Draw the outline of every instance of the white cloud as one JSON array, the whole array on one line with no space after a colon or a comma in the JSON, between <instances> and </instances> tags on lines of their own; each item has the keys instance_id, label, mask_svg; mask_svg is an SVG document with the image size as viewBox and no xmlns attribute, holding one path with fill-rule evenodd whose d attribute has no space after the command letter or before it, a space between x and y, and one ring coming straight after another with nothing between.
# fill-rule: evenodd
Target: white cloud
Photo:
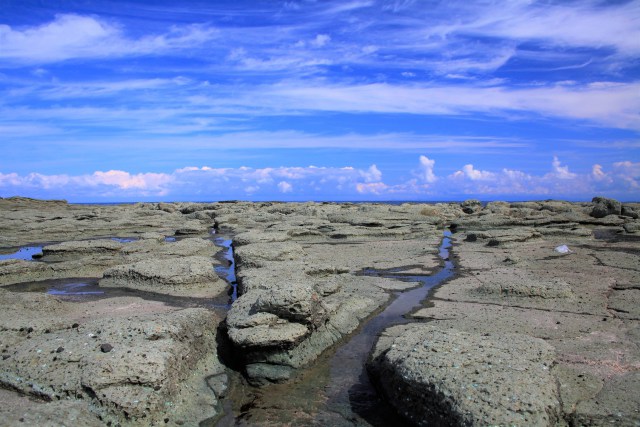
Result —
<instances>
[{"instance_id":1,"label":"white cloud","mask_svg":"<svg viewBox=\"0 0 640 427\"><path fill-rule=\"evenodd\" d=\"M288 193L293 191L293 186L289 183L285 181L280 181L277 186L279 191L282 193Z\"/></svg>"},{"instance_id":2,"label":"white cloud","mask_svg":"<svg viewBox=\"0 0 640 427\"><path fill-rule=\"evenodd\" d=\"M331 38L329 35L325 34L318 34L315 38L311 43L312 46L317 47L323 47L328 43L330 42Z\"/></svg>"},{"instance_id":3,"label":"white cloud","mask_svg":"<svg viewBox=\"0 0 640 427\"><path fill-rule=\"evenodd\" d=\"M603 169L601 165L597 164L594 164L592 168L592 176L594 180L599 181L610 181L611 179L608 175Z\"/></svg>"},{"instance_id":4,"label":"white cloud","mask_svg":"<svg viewBox=\"0 0 640 427\"><path fill-rule=\"evenodd\" d=\"M292 110L419 114L430 115L457 115L475 113L499 115L511 112L530 113L553 117L586 120L611 126L640 129L640 97L636 96L640 89L640 82L601 85L535 87L512 89L502 86L487 87L451 85L395 85L382 83L359 85L294 84L265 87L260 98L263 106L280 109ZM248 98L239 101L247 102Z\"/></svg>"},{"instance_id":5,"label":"white cloud","mask_svg":"<svg viewBox=\"0 0 640 427\"><path fill-rule=\"evenodd\" d=\"M560 179L574 179L577 175L570 172L568 166L561 166L561 163L557 156L554 156L552 164L553 170L552 175Z\"/></svg>"},{"instance_id":6,"label":"white cloud","mask_svg":"<svg viewBox=\"0 0 640 427\"><path fill-rule=\"evenodd\" d=\"M294 193L306 199L348 199L357 195L387 198L413 199L423 197L459 198L472 197L494 198L503 196L514 197L564 197L589 199L595 194L610 194L628 199L640 197L640 162L623 161L612 164L609 173L598 163L586 174L570 172L557 157L553 159L551 172L543 175L532 175L522 171L505 168L499 171L476 170L471 164L448 176L437 176L434 172L435 161L420 155L418 178L407 182L394 184L382 182L382 174L374 164L365 171L351 167L333 168L310 166L253 169L249 167L234 168L186 167L178 169L171 173L132 173L115 170L75 176L59 175L0 173L0 194L4 196L14 194L42 197L88 198L97 201L104 197L126 200L138 200L143 197L157 199L165 198L170 200L179 197L195 200L239 199L241 193L251 197L275 198L283 194Z\"/></svg>"},{"instance_id":7,"label":"white cloud","mask_svg":"<svg viewBox=\"0 0 640 427\"><path fill-rule=\"evenodd\" d=\"M360 183L356 184L356 191L361 194L370 194L379 195L385 192L389 187L385 184L381 182L372 182L370 183Z\"/></svg>"},{"instance_id":8,"label":"white cloud","mask_svg":"<svg viewBox=\"0 0 640 427\"><path fill-rule=\"evenodd\" d=\"M640 162L622 161L624 162L618 162L613 164L613 172L616 178L625 182L631 188L637 191L640 187Z\"/></svg>"},{"instance_id":9,"label":"white cloud","mask_svg":"<svg viewBox=\"0 0 640 427\"><path fill-rule=\"evenodd\" d=\"M142 173L133 175L125 171L111 170L106 172L96 171L88 180L95 185L109 185L118 187L124 190L130 189L161 190L174 179L171 175L159 173Z\"/></svg>"},{"instance_id":10,"label":"white cloud","mask_svg":"<svg viewBox=\"0 0 640 427\"><path fill-rule=\"evenodd\" d=\"M371 165L367 171L361 171L360 174L363 178L366 183L377 182L381 181L382 177L382 174L375 164Z\"/></svg>"},{"instance_id":11,"label":"white cloud","mask_svg":"<svg viewBox=\"0 0 640 427\"><path fill-rule=\"evenodd\" d=\"M42 192L70 197L90 197L96 200L106 196L131 198L142 197L186 197L187 195L208 196L208 200L222 198L238 198L237 193L245 193L249 195L271 195L293 193L295 187L296 193L313 192L321 191L329 193L338 189L347 193L356 193L358 183L377 184L371 180L381 180L381 172L373 165L365 170L350 167L332 168L311 166L307 167L253 168L248 167L232 168L218 168L189 166L177 169L171 173L143 173L133 174L122 170L97 171L91 174L74 176L64 175L46 175L35 173L22 176L14 173L0 174L0 187L5 195L10 188L19 194Z\"/></svg>"},{"instance_id":12,"label":"white cloud","mask_svg":"<svg viewBox=\"0 0 640 427\"><path fill-rule=\"evenodd\" d=\"M491 172L474 169L473 164L468 164L463 166L462 170L455 172L452 176L453 179L466 178L475 181L492 180L496 178L495 174Z\"/></svg>"},{"instance_id":13,"label":"white cloud","mask_svg":"<svg viewBox=\"0 0 640 427\"><path fill-rule=\"evenodd\" d=\"M0 59L30 63L45 63L77 58L96 58L159 53L194 46L212 39L217 32L213 29L197 25L178 27L172 27L164 34L146 36L138 39L131 39L126 36L122 28L116 23L92 16L87 16L72 14L60 14L52 21L39 26L23 29L15 29L7 25L0 25L0 44L4 47L0 51Z\"/></svg>"},{"instance_id":14,"label":"white cloud","mask_svg":"<svg viewBox=\"0 0 640 427\"><path fill-rule=\"evenodd\" d=\"M430 159L427 157L422 155L419 157L420 169L419 175L422 181L429 184L434 183L437 179L436 175L434 174L434 170L435 160Z\"/></svg>"}]
</instances>

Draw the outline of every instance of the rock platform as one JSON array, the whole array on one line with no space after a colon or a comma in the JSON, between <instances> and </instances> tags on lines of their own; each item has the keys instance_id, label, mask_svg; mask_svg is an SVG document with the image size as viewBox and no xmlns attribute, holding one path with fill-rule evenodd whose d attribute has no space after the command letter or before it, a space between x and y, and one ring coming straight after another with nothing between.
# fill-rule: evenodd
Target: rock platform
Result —
<instances>
[{"instance_id":1,"label":"rock platform","mask_svg":"<svg viewBox=\"0 0 640 427\"><path fill-rule=\"evenodd\" d=\"M640 236L639 205L599 197L588 203L569 203L561 201L423 204L277 203L146 203L127 205L79 205L22 198L0 199L0 254L9 254L24 246L42 247L42 255L34 260L0 259L0 425L183 425L215 422L224 410L227 383L237 368L252 388L295 381L323 355L329 354L393 297L416 284L361 274L377 270L430 275L442 265L437 251L445 227L451 229L457 275L439 288L425 306L411 315L412 322L387 328L374 347L367 368L381 392L404 419L415 425L640 425ZM233 240L239 296L228 311L229 287L213 270L224 266L213 240L212 229ZM39 292L25 292L35 283L90 278L104 294L71 298ZM306 417L315 417L310 404Z\"/></svg>"}]
</instances>

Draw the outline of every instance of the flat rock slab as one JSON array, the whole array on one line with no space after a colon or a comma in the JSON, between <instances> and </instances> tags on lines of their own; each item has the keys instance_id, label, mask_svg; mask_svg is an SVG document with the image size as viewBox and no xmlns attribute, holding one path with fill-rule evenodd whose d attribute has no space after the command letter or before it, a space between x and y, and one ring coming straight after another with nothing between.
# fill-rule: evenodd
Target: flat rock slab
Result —
<instances>
[{"instance_id":1,"label":"flat rock slab","mask_svg":"<svg viewBox=\"0 0 640 427\"><path fill-rule=\"evenodd\" d=\"M106 254L113 255L123 248L125 244L109 239L96 239L93 240L69 241L57 244L44 246L42 251L43 253L42 261L60 261L90 256L97 256Z\"/></svg>"},{"instance_id":2,"label":"flat rock slab","mask_svg":"<svg viewBox=\"0 0 640 427\"><path fill-rule=\"evenodd\" d=\"M552 425L560 418L560 405L555 380L550 371L554 358L553 348L542 340L519 334L477 334L454 330L441 330L436 324L393 327L386 330L385 335L396 335L388 351L377 354L371 365L375 378L391 402L401 414L419 426L436 425Z\"/></svg>"},{"instance_id":3,"label":"flat rock slab","mask_svg":"<svg viewBox=\"0 0 640 427\"><path fill-rule=\"evenodd\" d=\"M217 276L213 269L212 260L206 257L194 256L166 260L162 259L145 260L130 264L120 265L106 270L102 279L98 284L103 287L120 287L162 293L172 295L205 296L214 296L224 291L227 285L224 281Z\"/></svg>"}]
</instances>

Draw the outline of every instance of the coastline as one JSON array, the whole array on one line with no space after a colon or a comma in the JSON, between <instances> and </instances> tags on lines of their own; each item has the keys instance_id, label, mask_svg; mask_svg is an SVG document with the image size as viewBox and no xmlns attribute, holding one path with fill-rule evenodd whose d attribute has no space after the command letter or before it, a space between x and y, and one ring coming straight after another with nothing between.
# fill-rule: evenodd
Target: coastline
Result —
<instances>
[{"instance_id":1,"label":"coastline","mask_svg":"<svg viewBox=\"0 0 640 427\"><path fill-rule=\"evenodd\" d=\"M7 285L50 279L93 277L103 286L130 287L131 295L75 303L52 295L1 290L7 309L3 318L2 401L23 403L2 411L8 420L36 416L54 423L72 417L93 426L111 420L125 425L160 421L178 425L220 417L229 378L238 374L218 353L230 352L244 361L239 368L255 387L292 380L342 343L399 290L393 279L356 276L363 268L418 270L424 275L438 267L437 247L442 227L451 226L458 271L413 317L428 322L394 327L381 334L368 367L374 377L391 380L377 383L388 400L408 421L445 415L453 423L509 423L550 425L615 423L633 425L640 420L636 398L640 368L638 349L640 243L636 204L622 204L616 212L593 216L598 203L528 202L398 203L146 203L127 205L84 205L2 198L0 208L3 231L0 246L8 249L46 241L41 260L0 260L0 284ZM220 266L209 229L223 228L232 232L240 296L228 312L204 306L186 308L144 299L143 291L221 300L227 297L228 286L213 271ZM95 331L134 331L136 323L167 332L156 335L144 331L124 341L99 342ZM417 385L435 392L404 407L401 398L390 391L395 387L413 396ZM141 356L126 365L114 361L124 347ZM431 380L424 369L434 370L438 351L449 356ZM170 411L161 402L165 392L178 396ZM77 383L65 386L60 375L70 368ZM136 237L136 241L105 243L104 237ZM486 369L487 365L513 373L507 379ZM593 230L604 230L617 239L595 239ZM108 361L111 371L97 371L97 364ZM499 400L506 386L511 392L508 402ZM548 367L541 373L528 370L532 365ZM565 244L571 252L563 254L554 249ZM189 363L178 362L186 353L193 356ZM135 376L152 376L143 381L127 380ZM466 343L473 343L475 349L461 352ZM306 416L319 417L311 406ZM428 340L435 346L415 348ZM82 357L68 356L70 347ZM220 349L221 340L232 347ZM52 347L53 341L69 343ZM34 365L48 368L25 370Z\"/></svg>"}]
</instances>

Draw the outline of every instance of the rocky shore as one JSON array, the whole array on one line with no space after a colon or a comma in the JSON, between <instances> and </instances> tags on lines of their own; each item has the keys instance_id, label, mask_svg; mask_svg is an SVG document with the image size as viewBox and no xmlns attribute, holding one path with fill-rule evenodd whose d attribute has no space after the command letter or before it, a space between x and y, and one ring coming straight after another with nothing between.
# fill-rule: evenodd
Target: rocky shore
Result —
<instances>
[{"instance_id":1,"label":"rocky shore","mask_svg":"<svg viewBox=\"0 0 640 427\"><path fill-rule=\"evenodd\" d=\"M361 273L380 270L429 275L441 266L438 250L444 228L451 229L457 273L405 324L386 329L373 349L367 367L379 390L403 418L417 425L640 425L640 388L640 206L597 197L592 203L545 202L416 204L259 203L144 203L128 205L72 205L65 202L12 198L0 200L0 256L0 313L0 425L197 425L201 422L215 423L223 411L229 378L243 377L251 388L295 381L323 354L333 351L398 293L417 284ZM226 266L212 237L213 230L233 240L239 296L227 311L230 287L214 270ZM16 259L6 255L26 246L42 248L35 260ZM78 287L64 295L44 292L58 281L75 282ZM317 406L306 410L307 420L319 419ZM81 281L93 283L92 292L82 293Z\"/></svg>"},{"instance_id":2,"label":"rocky shore","mask_svg":"<svg viewBox=\"0 0 640 427\"><path fill-rule=\"evenodd\" d=\"M381 388L400 413L419 425L437 424L456 425L621 425L636 426L640 423L640 237L636 234L638 205L622 206L613 200L595 199L593 203L575 204L562 202L490 203L482 208L479 203L453 222L456 261L459 267L459 275L436 292L429 306L415 313L413 317L430 322L389 328L377 343L368 366Z\"/></svg>"}]
</instances>

